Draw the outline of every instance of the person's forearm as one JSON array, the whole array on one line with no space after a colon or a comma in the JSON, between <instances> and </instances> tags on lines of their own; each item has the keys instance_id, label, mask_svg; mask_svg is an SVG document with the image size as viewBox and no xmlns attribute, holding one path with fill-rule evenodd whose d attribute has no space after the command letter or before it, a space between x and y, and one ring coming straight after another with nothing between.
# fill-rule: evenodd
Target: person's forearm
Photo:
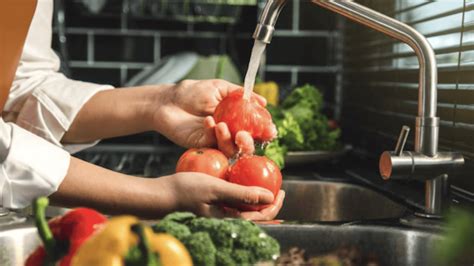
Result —
<instances>
[{"instance_id":1,"label":"person's forearm","mask_svg":"<svg viewBox=\"0 0 474 266\"><path fill-rule=\"evenodd\" d=\"M152 118L153 113L159 108L160 102L165 101L171 85L162 85L160 86L148 86L133 88L108 90L99 92L90 99L82 108L74 120L71 126L62 138L62 143L80 143L91 142L100 139L126 135L148 131L153 129Z\"/></svg>"},{"instance_id":2,"label":"person's forearm","mask_svg":"<svg viewBox=\"0 0 474 266\"><path fill-rule=\"evenodd\" d=\"M71 157L70 166L67 175L59 187L58 191L49 196L54 206L73 207L83 206L94 208L107 214L131 214L146 218L158 218L173 210L173 204L167 196L169 192L165 184L161 184L158 180L150 178L143 178L125 175L111 171Z\"/></svg>"}]
</instances>

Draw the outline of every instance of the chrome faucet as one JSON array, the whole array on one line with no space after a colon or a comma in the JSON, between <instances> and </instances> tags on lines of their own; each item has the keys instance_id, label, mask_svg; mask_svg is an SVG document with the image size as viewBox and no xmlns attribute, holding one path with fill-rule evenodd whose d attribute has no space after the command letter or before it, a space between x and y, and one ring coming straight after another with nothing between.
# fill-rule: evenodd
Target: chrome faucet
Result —
<instances>
[{"instance_id":1,"label":"chrome faucet","mask_svg":"<svg viewBox=\"0 0 474 266\"><path fill-rule=\"evenodd\" d=\"M350 0L312 0L313 3L342 15L349 19L362 24L408 44L415 52L420 65L419 78L418 111L416 121L414 151L403 151L409 129L404 125L395 152L386 151L381 154L379 165L380 173L383 179L415 179L425 181L425 208L423 216L433 218L441 217L443 209L443 192L447 190L447 175L451 170L464 164L464 158L460 153L452 152L438 152L439 117L436 116L437 102L437 66L434 52L430 44L424 36L411 27L399 21L354 2ZM267 43L270 43L275 24L280 12L287 0L268 0L261 15L253 36L257 40Z\"/></svg>"}]
</instances>

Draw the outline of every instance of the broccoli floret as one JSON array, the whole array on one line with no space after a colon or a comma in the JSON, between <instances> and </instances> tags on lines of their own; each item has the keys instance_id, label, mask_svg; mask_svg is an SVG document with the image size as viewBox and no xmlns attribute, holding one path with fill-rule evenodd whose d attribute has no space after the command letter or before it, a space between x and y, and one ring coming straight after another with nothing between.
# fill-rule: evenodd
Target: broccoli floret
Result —
<instances>
[{"instance_id":1,"label":"broccoli floret","mask_svg":"<svg viewBox=\"0 0 474 266\"><path fill-rule=\"evenodd\" d=\"M263 230L252 222L240 219L221 219L197 217L183 213L173 214L168 216L157 224L152 227L155 232L164 232L172 235L179 239L187 248L192 257L194 265L251 265L261 261L274 260L279 253L279 248L278 243L272 238L266 235Z\"/></svg>"},{"instance_id":2,"label":"broccoli floret","mask_svg":"<svg viewBox=\"0 0 474 266\"><path fill-rule=\"evenodd\" d=\"M237 236L234 242L239 246L236 247L244 247L245 245L246 240L250 237L254 236L258 236L259 233L260 235L261 230L258 226L251 222L246 220L238 219L230 219L231 223L236 227Z\"/></svg>"},{"instance_id":3,"label":"broccoli floret","mask_svg":"<svg viewBox=\"0 0 474 266\"><path fill-rule=\"evenodd\" d=\"M191 232L187 226L176 222L171 220L163 220L158 223L152 226L152 228L154 232L165 233L171 234L179 240L183 240L183 239L191 234Z\"/></svg>"},{"instance_id":4,"label":"broccoli floret","mask_svg":"<svg viewBox=\"0 0 474 266\"><path fill-rule=\"evenodd\" d=\"M216 255L216 265L223 266L236 266L237 264L232 257L232 250L230 249L218 249Z\"/></svg>"},{"instance_id":5,"label":"broccoli floret","mask_svg":"<svg viewBox=\"0 0 474 266\"><path fill-rule=\"evenodd\" d=\"M189 222L189 227L192 232L198 232L203 231L208 232L215 245L220 248L232 248L233 244L233 240L236 236L236 231L235 227L231 224L219 219L211 218L196 218Z\"/></svg>"},{"instance_id":6,"label":"broccoli floret","mask_svg":"<svg viewBox=\"0 0 474 266\"><path fill-rule=\"evenodd\" d=\"M270 237L259 227L250 221L240 220L237 219L232 221L238 228L238 233L237 237L234 242L234 247L237 249L241 249L249 252L249 263L255 263L261 261L275 260L279 256L280 248L278 243L274 238ZM233 259L238 263L237 259Z\"/></svg>"},{"instance_id":7,"label":"broccoli floret","mask_svg":"<svg viewBox=\"0 0 474 266\"><path fill-rule=\"evenodd\" d=\"M280 253L280 247L278 242L264 233L261 233L257 242L254 249L252 249L254 252L256 262L257 261L271 261L275 260L279 257Z\"/></svg>"},{"instance_id":8,"label":"broccoli floret","mask_svg":"<svg viewBox=\"0 0 474 266\"><path fill-rule=\"evenodd\" d=\"M243 266L244 265L250 265L255 263L252 259L252 254L250 251L243 249L237 249L233 251L232 256L233 260L239 265Z\"/></svg>"},{"instance_id":9,"label":"broccoli floret","mask_svg":"<svg viewBox=\"0 0 474 266\"><path fill-rule=\"evenodd\" d=\"M213 218L209 218L199 217L189 221L188 225L191 231L194 232L204 231L215 230L215 226L216 228L219 221L220 220Z\"/></svg>"},{"instance_id":10,"label":"broccoli floret","mask_svg":"<svg viewBox=\"0 0 474 266\"><path fill-rule=\"evenodd\" d=\"M194 265L212 266L216 265L216 248L213 243L211 238L207 232L198 232L190 235L183 240L184 244L191 255Z\"/></svg>"},{"instance_id":11,"label":"broccoli floret","mask_svg":"<svg viewBox=\"0 0 474 266\"><path fill-rule=\"evenodd\" d=\"M164 217L163 220L168 220L180 223L186 223L191 220L197 217L196 216L196 215L190 212L174 212Z\"/></svg>"}]
</instances>

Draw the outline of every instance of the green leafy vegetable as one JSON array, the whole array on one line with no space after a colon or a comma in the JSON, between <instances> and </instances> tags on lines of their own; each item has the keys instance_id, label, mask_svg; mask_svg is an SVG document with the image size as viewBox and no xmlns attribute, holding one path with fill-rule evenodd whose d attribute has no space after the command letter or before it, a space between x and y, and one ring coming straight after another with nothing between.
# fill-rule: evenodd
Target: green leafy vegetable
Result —
<instances>
[{"instance_id":1,"label":"green leafy vegetable","mask_svg":"<svg viewBox=\"0 0 474 266\"><path fill-rule=\"evenodd\" d=\"M267 107L278 130L278 138L267 146L265 149L258 151L259 155L264 155L271 159L281 168L284 166L284 157L288 151L333 150L339 146L338 140L340 136L340 129L330 130L327 117L321 113L323 102L323 97L319 90L311 85L305 85L294 89L288 97L282 102L281 107L277 107L269 105Z\"/></svg>"},{"instance_id":2,"label":"green leafy vegetable","mask_svg":"<svg viewBox=\"0 0 474 266\"><path fill-rule=\"evenodd\" d=\"M282 109L288 109L294 106L302 106L314 112L319 112L323 105L323 97L319 90L317 90L313 85L306 84L306 85L294 89L290 95L282 102Z\"/></svg>"},{"instance_id":3,"label":"green leafy vegetable","mask_svg":"<svg viewBox=\"0 0 474 266\"><path fill-rule=\"evenodd\" d=\"M456 209L452 209L448 216L445 237L447 238L437 243L435 251L437 261L442 263L439 265L471 265L474 261L473 257L474 251L474 215L473 213L463 209L458 208Z\"/></svg>"},{"instance_id":4,"label":"green leafy vegetable","mask_svg":"<svg viewBox=\"0 0 474 266\"><path fill-rule=\"evenodd\" d=\"M261 156L265 156L275 162L281 170L284 166L284 157L286 153L286 146L280 145L279 140L275 140L270 143L264 148L260 147L256 149L256 154Z\"/></svg>"}]
</instances>

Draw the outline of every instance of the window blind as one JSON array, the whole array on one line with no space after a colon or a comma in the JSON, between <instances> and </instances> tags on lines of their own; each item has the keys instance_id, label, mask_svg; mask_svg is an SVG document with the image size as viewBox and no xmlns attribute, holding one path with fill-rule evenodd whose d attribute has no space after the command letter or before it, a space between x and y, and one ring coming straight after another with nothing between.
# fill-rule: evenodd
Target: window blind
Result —
<instances>
[{"instance_id":1,"label":"window blind","mask_svg":"<svg viewBox=\"0 0 474 266\"><path fill-rule=\"evenodd\" d=\"M418 84L418 61L412 49L406 45L360 25L347 21L344 28L345 35L343 58L344 73L343 86L343 124L347 132L346 137L352 142L372 152L380 152L386 149L393 150L401 125L409 125L414 131L414 123L417 112ZM427 37L436 54L438 69L438 104L437 115L441 118L440 131L440 150L453 150L462 152L466 159L466 165L461 174L452 179L453 189L474 196L474 0L441 0L437 1L415 0L367 1L361 3L410 25ZM409 139L413 140L412 132Z\"/></svg>"}]
</instances>

